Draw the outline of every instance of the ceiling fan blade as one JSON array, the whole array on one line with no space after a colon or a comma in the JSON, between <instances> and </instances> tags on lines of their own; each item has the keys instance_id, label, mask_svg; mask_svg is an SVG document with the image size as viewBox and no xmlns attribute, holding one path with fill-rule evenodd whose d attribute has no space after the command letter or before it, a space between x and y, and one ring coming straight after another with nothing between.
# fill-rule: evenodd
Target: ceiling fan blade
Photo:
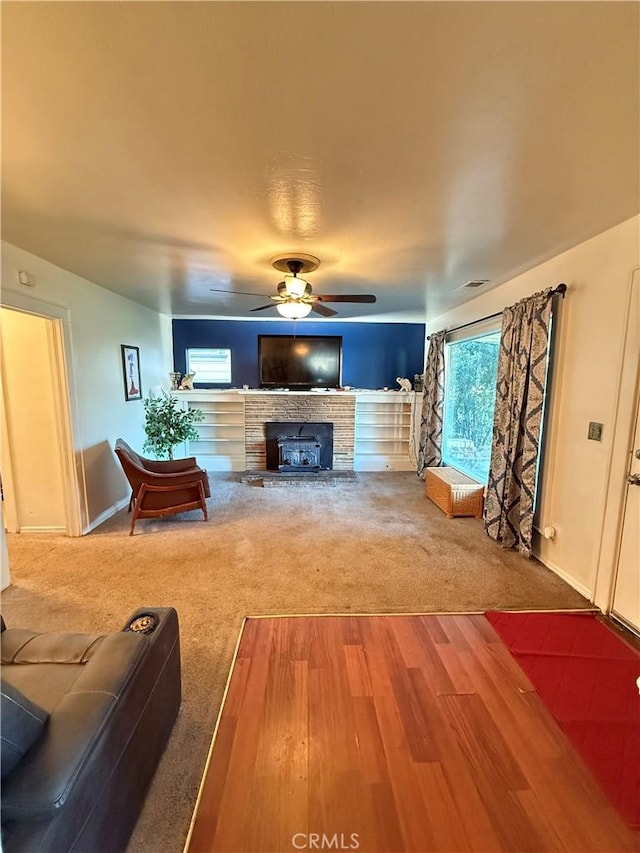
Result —
<instances>
[{"instance_id":1,"label":"ceiling fan blade","mask_svg":"<svg viewBox=\"0 0 640 853\"><path fill-rule=\"evenodd\" d=\"M276 303L271 303L273 304L266 305L251 309L249 310L253 312L265 310L267 309L276 307Z\"/></svg>"},{"instance_id":2,"label":"ceiling fan blade","mask_svg":"<svg viewBox=\"0 0 640 853\"><path fill-rule=\"evenodd\" d=\"M224 289L209 288L210 292L215 292L224 293L232 295L244 295L257 296L261 296L264 294L260 294L252 292L247 292Z\"/></svg>"},{"instance_id":3,"label":"ceiling fan blade","mask_svg":"<svg viewBox=\"0 0 640 853\"><path fill-rule=\"evenodd\" d=\"M376 296L369 294L346 295L317 295L312 298L320 302L340 302L363 303L376 303Z\"/></svg>"},{"instance_id":4,"label":"ceiling fan blade","mask_svg":"<svg viewBox=\"0 0 640 853\"><path fill-rule=\"evenodd\" d=\"M338 312L316 302L314 302L311 309L312 311L325 317L333 316L337 314Z\"/></svg>"}]
</instances>

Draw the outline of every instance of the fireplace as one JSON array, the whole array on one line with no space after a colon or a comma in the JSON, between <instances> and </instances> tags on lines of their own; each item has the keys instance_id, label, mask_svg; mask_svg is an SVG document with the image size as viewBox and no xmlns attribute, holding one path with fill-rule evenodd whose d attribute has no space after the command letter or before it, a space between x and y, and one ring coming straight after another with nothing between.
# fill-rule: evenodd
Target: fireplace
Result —
<instances>
[{"instance_id":1,"label":"fireplace","mask_svg":"<svg viewBox=\"0 0 640 853\"><path fill-rule=\"evenodd\" d=\"M320 471L320 459L321 443L317 436L310 438L303 438L296 436L278 436L279 463L278 467L280 471Z\"/></svg>"},{"instance_id":2,"label":"fireplace","mask_svg":"<svg viewBox=\"0 0 640 853\"><path fill-rule=\"evenodd\" d=\"M267 470L298 472L314 472L333 469L333 423L325 422L303 422L290 421L286 422L265 422L266 454L266 464Z\"/></svg>"}]
</instances>

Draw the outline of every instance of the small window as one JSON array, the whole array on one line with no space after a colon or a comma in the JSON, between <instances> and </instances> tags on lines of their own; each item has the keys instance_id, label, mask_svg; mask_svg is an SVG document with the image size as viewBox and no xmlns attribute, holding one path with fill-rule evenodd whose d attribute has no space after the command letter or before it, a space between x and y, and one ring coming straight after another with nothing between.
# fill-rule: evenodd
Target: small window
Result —
<instances>
[{"instance_id":1,"label":"small window","mask_svg":"<svg viewBox=\"0 0 640 853\"><path fill-rule=\"evenodd\" d=\"M445 409L443 439L443 461L483 483L487 483L490 463L500 335L500 330L472 338L448 342L445 348Z\"/></svg>"},{"instance_id":2,"label":"small window","mask_svg":"<svg viewBox=\"0 0 640 853\"><path fill-rule=\"evenodd\" d=\"M208 349L200 348L191 348L186 350L186 368L188 373L195 372L194 384L231 384L231 350L227 348Z\"/></svg>"}]
</instances>

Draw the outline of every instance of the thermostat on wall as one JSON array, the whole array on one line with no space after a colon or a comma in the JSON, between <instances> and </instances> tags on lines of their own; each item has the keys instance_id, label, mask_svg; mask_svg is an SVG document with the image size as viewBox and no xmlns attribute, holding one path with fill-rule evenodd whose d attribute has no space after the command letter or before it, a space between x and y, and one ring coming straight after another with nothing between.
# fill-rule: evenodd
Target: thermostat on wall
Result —
<instances>
[{"instance_id":1,"label":"thermostat on wall","mask_svg":"<svg viewBox=\"0 0 640 853\"><path fill-rule=\"evenodd\" d=\"M36 283L35 276L32 275L25 271L19 271L19 280L21 284L31 287L35 287Z\"/></svg>"}]
</instances>

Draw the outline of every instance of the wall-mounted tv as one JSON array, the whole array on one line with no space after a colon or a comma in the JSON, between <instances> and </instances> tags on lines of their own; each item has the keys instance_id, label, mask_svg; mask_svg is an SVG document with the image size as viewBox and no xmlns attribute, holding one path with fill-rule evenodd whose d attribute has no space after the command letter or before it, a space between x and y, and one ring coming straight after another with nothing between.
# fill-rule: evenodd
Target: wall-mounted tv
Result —
<instances>
[{"instance_id":1,"label":"wall-mounted tv","mask_svg":"<svg viewBox=\"0 0 640 853\"><path fill-rule=\"evenodd\" d=\"M288 388L294 390L308 390L312 388L337 388L341 386L342 350L342 336L333 336L258 335L258 342L260 388Z\"/></svg>"}]
</instances>

